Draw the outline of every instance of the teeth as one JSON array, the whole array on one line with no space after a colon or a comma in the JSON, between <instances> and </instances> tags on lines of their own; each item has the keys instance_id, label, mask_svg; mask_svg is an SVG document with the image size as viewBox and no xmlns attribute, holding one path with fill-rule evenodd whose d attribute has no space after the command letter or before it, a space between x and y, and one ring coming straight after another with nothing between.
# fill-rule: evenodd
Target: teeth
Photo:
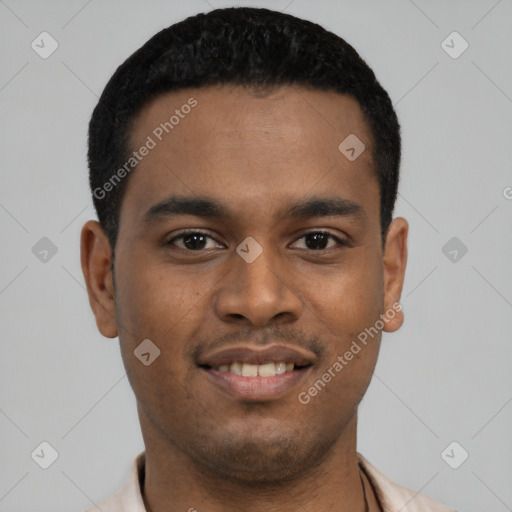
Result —
<instances>
[{"instance_id":1,"label":"teeth","mask_svg":"<svg viewBox=\"0 0 512 512\"><path fill-rule=\"evenodd\" d=\"M258 376L258 365L246 364L245 362L242 366L242 376L247 377L253 377Z\"/></svg>"},{"instance_id":2,"label":"teeth","mask_svg":"<svg viewBox=\"0 0 512 512\"><path fill-rule=\"evenodd\" d=\"M295 366L294 363L277 362L279 363L270 362L260 365L249 364L245 363L235 362L230 365L226 364L216 367L217 370L223 372L228 372L246 377L272 377L293 371Z\"/></svg>"},{"instance_id":3,"label":"teeth","mask_svg":"<svg viewBox=\"0 0 512 512\"><path fill-rule=\"evenodd\" d=\"M229 369L230 372L237 375L242 375L242 364L237 362L233 363L232 363Z\"/></svg>"},{"instance_id":4,"label":"teeth","mask_svg":"<svg viewBox=\"0 0 512 512\"><path fill-rule=\"evenodd\" d=\"M262 377L272 377L276 375L276 373L275 364L271 362L263 365L259 365L258 370L258 375Z\"/></svg>"},{"instance_id":5,"label":"teeth","mask_svg":"<svg viewBox=\"0 0 512 512\"><path fill-rule=\"evenodd\" d=\"M286 369L286 364L283 362L275 364L275 373L279 375L285 373L287 368Z\"/></svg>"}]
</instances>

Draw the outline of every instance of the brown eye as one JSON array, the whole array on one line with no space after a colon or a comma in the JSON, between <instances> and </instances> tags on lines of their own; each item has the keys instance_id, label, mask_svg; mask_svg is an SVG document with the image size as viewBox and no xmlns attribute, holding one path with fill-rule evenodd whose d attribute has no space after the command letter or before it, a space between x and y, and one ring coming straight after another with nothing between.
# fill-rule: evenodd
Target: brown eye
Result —
<instances>
[{"instance_id":1,"label":"brown eye","mask_svg":"<svg viewBox=\"0 0 512 512\"><path fill-rule=\"evenodd\" d=\"M189 234L182 237L183 243L186 249L193 250L199 250L204 249L205 245L206 245L207 237L201 234Z\"/></svg>"},{"instance_id":2,"label":"brown eye","mask_svg":"<svg viewBox=\"0 0 512 512\"><path fill-rule=\"evenodd\" d=\"M219 243L210 236L204 233L195 231L191 231L177 236L168 241L166 245L174 245L182 249L193 251L200 251L206 249L213 249L222 247Z\"/></svg>"},{"instance_id":3,"label":"brown eye","mask_svg":"<svg viewBox=\"0 0 512 512\"><path fill-rule=\"evenodd\" d=\"M318 251L328 249L337 245L346 245L342 240L328 232L318 231L305 234L298 240L304 240L304 246L298 248L304 248L309 250ZM332 240L331 244L329 242Z\"/></svg>"}]
</instances>

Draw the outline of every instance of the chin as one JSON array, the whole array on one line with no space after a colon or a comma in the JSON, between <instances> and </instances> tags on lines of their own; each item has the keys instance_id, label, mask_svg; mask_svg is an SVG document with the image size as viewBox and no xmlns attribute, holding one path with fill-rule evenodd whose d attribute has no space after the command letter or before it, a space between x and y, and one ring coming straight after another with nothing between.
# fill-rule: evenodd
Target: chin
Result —
<instances>
[{"instance_id":1,"label":"chin","mask_svg":"<svg viewBox=\"0 0 512 512\"><path fill-rule=\"evenodd\" d=\"M228 438L218 442L213 445L202 445L199 453L196 452L194 459L205 469L209 472L229 480L252 487L267 487L277 486L287 481L292 481L317 467L332 449L332 443L327 443L325 439L321 441L299 436L293 438L276 436L272 439L255 439L254 435L250 440L236 439L232 436Z\"/></svg>"}]
</instances>

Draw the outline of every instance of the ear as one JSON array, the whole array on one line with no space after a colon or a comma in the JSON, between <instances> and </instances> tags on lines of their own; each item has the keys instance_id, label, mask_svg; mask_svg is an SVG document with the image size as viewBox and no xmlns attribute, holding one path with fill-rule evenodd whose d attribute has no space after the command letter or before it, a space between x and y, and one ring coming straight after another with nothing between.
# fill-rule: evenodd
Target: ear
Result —
<instances>
[{"instance_id":1,"label":"ear","mask_svg":"<svg viewBox=\"0 0 512 512\"><path fill-rule=\"evenodd\" d=\"M393 332L399 329L403 323L404 317L401 305L399 305L404 279L407 260L407 238L409 226L407 221L403 218L397 217L391 223L388 229L383 257L384 277L384 326L383 330L387 332ZM389 311L394 311L395 315L391 318L391 315L385 315Z\"/></svg>"},{"instance_id":2,"label":"ear","mask_svg":"<svg viewBox=\"0 0 512 512\"><path fill-rule=\"evenodd\" d=\"M91 308L95 316L98 329L104 337L113 338L119 335L115 318L115 299L112 273L111 268L111 248L104 230L97 221L89 221L82 227L81 238L81 265L87 288Z\"/></svg>"}]
</instances>

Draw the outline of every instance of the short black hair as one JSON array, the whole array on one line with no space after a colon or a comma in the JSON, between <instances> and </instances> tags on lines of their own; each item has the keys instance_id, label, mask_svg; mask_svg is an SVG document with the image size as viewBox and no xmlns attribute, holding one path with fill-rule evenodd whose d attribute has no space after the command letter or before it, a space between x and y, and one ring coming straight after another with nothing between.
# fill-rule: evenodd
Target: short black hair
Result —
<instances>
[{"instance_id":1,"label":"short black hair","mask_svg":"<svg viewBox=\"0 0 512 512\"><path fill-rule=\"evenodd\" d=\"M117 180L106 192L104 186L131 156L130 136L134 120L143 107L158 96L168 92L211 85L230 84L264 89L284 85L296 85L350 95L358 101L373 137L373 161L380 192L380 219L383 242L391 220L397 195L401 149L400 126L390 98L366 63L346 41L317 24L283 13L261 8L230 7L192 16L158 32L119 66L107 84L92 115L89 126L88 155L90 186L99 221L106 233L113 251L116 243L121 202L128 178Z\"/></svg>"}]
</instances>

